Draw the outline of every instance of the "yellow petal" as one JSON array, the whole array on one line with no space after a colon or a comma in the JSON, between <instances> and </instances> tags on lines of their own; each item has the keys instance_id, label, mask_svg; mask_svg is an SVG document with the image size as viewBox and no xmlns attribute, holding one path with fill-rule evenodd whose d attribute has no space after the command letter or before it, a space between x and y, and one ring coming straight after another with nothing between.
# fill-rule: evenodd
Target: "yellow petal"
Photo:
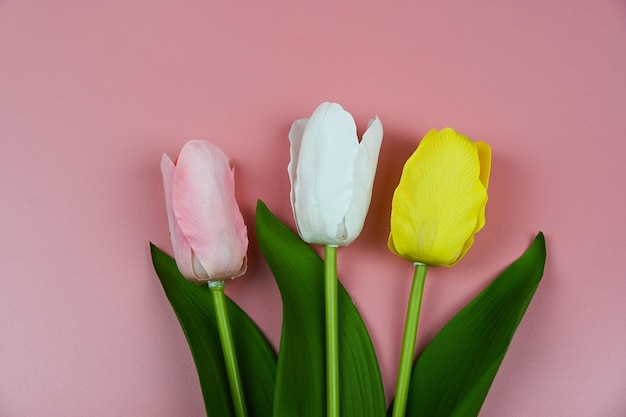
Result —
<instances>
[{"instance_id":1,"label":"yellow petal","mask_svg":"<svg viewBox=\"0 0 626 417\"><path fill-rule=\"evenodd\" d=\"M483 142L476 142L475 144L478 152L478 156L480 163L480 180L486 189L488 188L491 166L491 147L487 143Z\"/></svg>"},{"instance_id":2,"label":"yellow petal","mask_svg":"<svg viewBox=\"0 0 626 417\"><path fill-rule=\"evenodd\" d=\"M491 164L491 149L489 145L483 142L476 142L475 144L477 148L478 156L480 163L480 180L483 185L487 189L490 176ZM485 225L485 214L486 200L478 214L476 226L474 231L466 243L459 259L462 258L474 242L474 234L478 232Z\"/></svg>"},{"instance_id":3,"label":"yellow petal","mask_svg":"<svg viewBox=\"0 0 626 417\"><path fill-rule=\"evenodd\" d=\"M424 137L418 148L405 164L400 181L392 200L391 231L389 246L393 252L409 260L435 266L449 266L459 261L472 244L474 235L484 224L484 209L487 199L486 186L489 176L490 154L488 145L477 145L468 138L457 133L453 129L447 128L439 132L432 130Z\"/></svg>"}]
</instances>

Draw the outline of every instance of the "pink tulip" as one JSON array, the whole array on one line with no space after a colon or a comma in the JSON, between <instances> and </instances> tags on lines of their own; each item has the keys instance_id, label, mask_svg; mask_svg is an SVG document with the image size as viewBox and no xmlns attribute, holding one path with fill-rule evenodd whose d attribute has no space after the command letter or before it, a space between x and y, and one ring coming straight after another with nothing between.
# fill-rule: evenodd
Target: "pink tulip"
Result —
<instances>
[{"instance_id":1,"label":"pink tulip","mask_svg":"<svg viewBox=\"0 0 626 417\"><path fill-rule=\"evenodd\" d=\"M193 140L185 144L174 163L165 153L162 158L161 164L170 234L176 262L181 273L188 279L197 283L235 278L244 274L247 268L247 251L248 243L247 230L235 198L234 179L234 166L227 156L216 146L205 141Z\"/></svg>"}]
</instances>

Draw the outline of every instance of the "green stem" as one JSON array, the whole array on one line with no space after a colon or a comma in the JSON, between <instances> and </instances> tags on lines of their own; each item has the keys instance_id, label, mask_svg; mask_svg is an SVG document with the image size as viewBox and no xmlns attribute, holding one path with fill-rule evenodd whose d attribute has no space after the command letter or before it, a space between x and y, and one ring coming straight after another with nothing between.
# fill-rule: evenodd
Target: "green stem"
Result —
<instances>
[{"instance_id":1,"label":"green stem","mask_svg":"<svg viewBox=\"0 0 626 417\"><path fill-rule=\"evenodd\" d=\"M392 417L404 417L405 413L412 366L417 334L418 325L423 292L427 269L427 265L419 263L415 263L415 271L412 284L408 306L398 374L396 389L396 395L394 400Z\"/></svg>"},{"instance_id":2,"label":"green stem","mask_svg":"<svg viewBox=\"0 0 626 417\"><path fill-rule=\"evenodd\" d=\"M338 346L338 320L337 297L337 246L326 245L324 253L325 255L325 303L326 325L326 349L327 391L327 417L339 417L339 379Z\"/></svg>"},{"instance_id":3,"label":"green stem","mask_svg":"<svg viewBox=\"0 0 626 417\"><path fill-rule=\"evenodd\" d=\"M247 412L245 404L240 375L228 316L224 292L225 284L223 281L210 281L208 285L211 291L215 307L217 321L224 358L236 417L247 417Z\"/></svg>"}]
</instances>

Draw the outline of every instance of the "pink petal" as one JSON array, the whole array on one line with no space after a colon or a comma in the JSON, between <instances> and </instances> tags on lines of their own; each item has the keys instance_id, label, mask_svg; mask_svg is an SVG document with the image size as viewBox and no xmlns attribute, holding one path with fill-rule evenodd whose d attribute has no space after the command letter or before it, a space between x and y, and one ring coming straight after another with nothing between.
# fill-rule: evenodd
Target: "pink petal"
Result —
<instances>
[{"instance_id":1,"label":"pink petal","mask_svg":"<svg viewBox=\"0 0 626 417\"><path fill-rule=\"evenodd\" d=\"M170 236L173 247L174 255L178 268L182 275L189 279L194 279L192 263L192 252L191 248L174 217L172 206L172 189L175 173L175 166L169 157L164 154L161 161L161 169L163 180Z\"/></svg>"}]
</instances>

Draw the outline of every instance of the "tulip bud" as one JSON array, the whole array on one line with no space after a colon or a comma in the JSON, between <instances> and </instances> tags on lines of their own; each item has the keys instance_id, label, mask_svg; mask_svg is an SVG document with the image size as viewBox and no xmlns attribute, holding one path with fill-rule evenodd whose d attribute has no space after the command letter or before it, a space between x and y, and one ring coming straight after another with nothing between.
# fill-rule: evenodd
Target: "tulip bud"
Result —
<instances>
[{"instance_id":1,"label":"tulip bud","mask_svg":"<svg viewBox=\"0 0 626 417\"><path fill-rule=\"evenodd\" d=\"M400 181L392 199L391 230L388 244L391 251L408 260L432 266L452 266L462 258L474 242L474 235L485 225L485 209L491 161L491 148L484 142L475 142L447 127L441 131L431 130L422 140L417 149L404 166Z\"/></svg>"},{"instance_id":2,"label":"tulip bud","mask_svg":"<svg viewBox=\"0 0 626 417\"><path fill-rule=\"evenodd\" d=\"M247 258L246 254L248 245L247 230L235 198L234 179L234 168L232 163L218 147L205 141L194 140L185 144L174 163L167 155L163 155L161 164L170 234L176 262L181 273L188 279L197 283L235 278L245 273L247 266Z\"/></svg>"},{"instance_id":3,"label":"tulip bud","mask_svg":"<svg viewBox=\"0 0 626 417\"><path fill-rule=\"evenodd\" d=\"M288 168L291 184L291 203L299 234L306 242L325 245L346 246L353 242L361 232L370 203L374 178L383 134L382 124L377 117L371 119L360 143L357 135L356 126L352 116L337 103L321 103L309 119L301 119L294 122L289 134L291 146L291 158Z\"/></svg>"}]
</instances>

